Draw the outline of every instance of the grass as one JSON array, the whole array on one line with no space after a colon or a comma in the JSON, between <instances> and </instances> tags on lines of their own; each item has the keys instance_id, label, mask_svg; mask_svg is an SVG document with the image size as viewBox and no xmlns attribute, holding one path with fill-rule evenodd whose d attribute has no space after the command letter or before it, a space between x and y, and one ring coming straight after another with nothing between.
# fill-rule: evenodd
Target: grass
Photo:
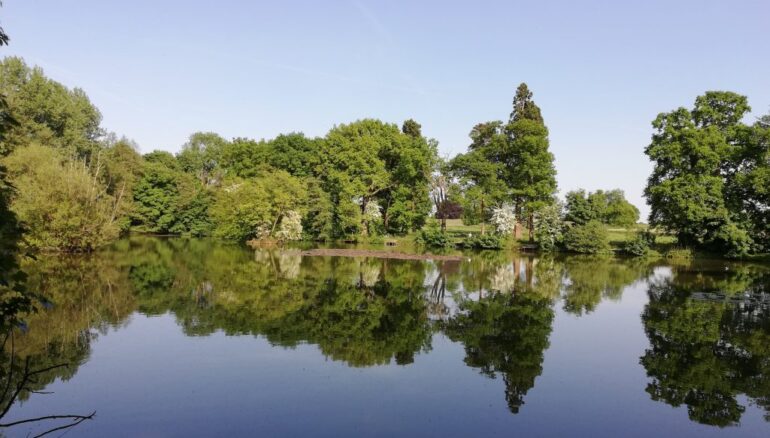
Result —
<instances>
[{"instance_id":1,"label":"grass","mask_svg":"<svg viewBox=\"0 0 770 438\"><path fill-rule=\"evenodd\" d=\"M447 219L447 232L456 233L481 233L481 224L469 225L464 225L461 219ZM489 223L485 226L489 229Z\"/></svg>"}]
</instances>

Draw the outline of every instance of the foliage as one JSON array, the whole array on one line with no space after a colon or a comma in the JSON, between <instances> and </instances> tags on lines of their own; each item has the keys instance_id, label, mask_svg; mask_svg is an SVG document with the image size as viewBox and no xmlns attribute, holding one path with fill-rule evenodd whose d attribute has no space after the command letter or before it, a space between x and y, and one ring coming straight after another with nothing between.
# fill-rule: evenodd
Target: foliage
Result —
<instances>
[{"instance_id":1,"label":"foliage","mask_svg":"<svg viewBox=\"0 0 770 438\"><path fill-rule=\"evenodd\" d=\"M480 373L490 378L501 376L505 386L505 399L511 412L518 413L528 391L534 387L536 378L541 374L545 351L548 347L554 314L549 302L534 293L526 292L519 294L495 293L477 301L465 301L460 305L463 311L446 323L445 331L451 340L462 342L466 351L465 364L478 369Z\"/></svg>"},{"instance_id":2,"label":"foliage","mask_svg":"<svg viewBox=\"0 0 770 438\"><path fill-rule=\"evenodd\" d=\"M508 234L512 232L516 224L516 218L513 207L509 205L504 205L492 209L491 222L498 234Z\"/></svg>"},{"instance_id":3,"label":"foliage","mask_svg":"<svg viewBox=\"0 0 770 438\"><path fill-rule=\"evenodd\" d=\"M566 209L565 220L577 224L581 225L593 220L609 225L627 227L635 225L639 219L639 210L627 201L623 192L618 189L606 191L600 190L588 194L582 189L566 193Z\"/></svg>"},{"instance_id":4,"label":"foliage","mask_svg":"<svg viewBox=\"0 0 770 438\"><path fill-rule=\"evenodd\" d=\"M689 260L693 258L693 253L691 249L685 248L673 248L666 252L665 256L667 259L680 260Z\"/></svg>"},{"instance_id":5,"label":"foliage","mask_svg":"<svg viewBox=\"0 0 770 438\"><path fill-rule=\"evenodd\" d=\"M452 240L446 232L442 230L434 223L433 223L419 231L415 240L416 243L431 248L449 248L453 246Z\"/></svg>"},{"instance_id":6,"label":"foliage","mask_svg":"<svg viewBox=\"0 0 770 438\"><path fill-rule=\"evenodd\" d=\"M0 149L4 149L4 153L32 143L36 143L62 149L64 156L82 158L88 160L98 149L98 140L102 134L100 127L101 115L81 89L70 90L61 84L46 77L39 67L30 68L20 57L7 57L0 62L0 93L5 96L10 116L18 123L7 128Z\"/></svg>"},{"instance_id":7,"label":"foliage","mask_svg":"<svg viewBox=\"0 0 770 438\"><path fill-rule=\"evenodd\" d=\"M555 251L562 243L564 231L564 225L562 217L562 206L560 202L555 202L538 210L534 217L535 223L535 237L538 243L540 250L547 252Z\"/></svg>"},{"instance_id":8,"label":"foliage","mask_svg":"<svg viewBox=\"0 0 770 438\"><path fill-rule=\"evenodd\" d=\"M647 255L655 242L655 237L654 233L647 231L641 231L636 233L633 239L623 242L622 251L625 254L639 257Z\"/></svg>"},{"instance_id":9,"label":"foliage","mask_svg":"<svg viewBox=\"0 0 770 438\"><path fill-rule=\"evenodd\" d=\"M220 165L222 157L227 141L217 134L212 132L197 132L190 136L188 142L183 145L182 149L176 157L180 167L184 171L193 175L205 186L218 184L223 176L223 171Z\"/></svg>"},{"instance_id":10,"label":"foliage","mask_svg":"<svg viewBox=\"0 0 770 438\"><path fill-rule=\"evenodd\" d=\"M591 221L586 224L573 226L568 229L564 234L563 242L564 246L568 251L572 252L588 254L597 254L609 251L609 242L607 232L604 225L595 221Z\"/></svg>"},{"instance_id":11,"label":"foliage","mask_svg":"<svg viewBox=\"0 0 770 438\"><path fill-rule=\"evenodd\" d=\"M146 160L141 177L136 184L133 190L134 205L133 214L133 222L145 230L154 233L190 234L200 236L210 234L212 226L209 211L213 200L208 190L192 175L168 166L162 161Z\"/></svg>"},{"instance_id":12,"label":"foliage","mask_svg":"<svg viewBox=\"0 0 770 438\"><path fill-rule=\"evenodd\" d=\"M300 240L303 232L301 215L296 211L290 210L286 212L281 220L276 236L278 239L283 241Z\"/></svg>"},{"instance_id":13,"label":"foliage","mask_svg":"<svg viewBox=\"0 0 770 438\"><path fill-rule=\"evenodd\" d=\"M530 239L534 239L534 216L537 211L552 203L557 187L553 155L549 149L548 130L545 125L540 109L532 99L532 93L524 82L517 89L513 101L513 110L504 131L506 139L506 179L517 208L517 216L527 217L530 233Z\"/></svg>"},{"instance_id":14,"label":"foliage","mask_svg":"<svg viewBox=\"0 0 770 438\"><path fill-rule=\"evenodd\" d=\"M725 276L721 284L703 284L704 278L714 278L694 272L675 272L673 278L660 279L651 283L648 290L649 300L642 315L642 321L651 345L640 359L647 373L649 380L646 390L652 400L663 402L675 407L685 405L690 420L703 424L721 427L738 425L745 410L744 400L764 410L767 419L770 406L768 395L770 370L768 366L770 354L767 341L770 337L769 314L766 306L760 304L761 296L767 292L768 276L742 268ZM725 291L738 290L737 296L744 297L736 302L724 299ZM699 298L693 297L692 290L698 291Z\"/></svg>"},{"instance_id":15,"label":"foliage","mask_svg":"<svg viewBox=\"0 0 770 438\"><path fill-rule=\"evenodd\" d=\"M116 215L120 199L108 193L107 187L101 180L103 164L97 155L90 166L80 160L68 160L56 149L35 145L16 149L6 160L11 182L19 190L12 203L13 210L29 228L27 239L32 245L46 249L57 249L65 251L90 251L116 238L119 232Z\"/></svg>"},{"instance_id":16,"label":"foliage","mask_svg":"<svg viewBox=\"0 0 770 438\"><path fill-rule=\"evenodd\" d=\"M751 127L740 122L750 110L746 97L730 92L710 91L698 97L692 110L680 108L668 113L662 113L653 122L654 132L651 143L645 151L655 165L644 192L651 207L650 225L663 227L676 235L680 245L702 247L734 257L766 250L770 245L768 194L770 166L770 132L760 122Z\"/></svg>"},{"instance_id":17,"label":"foliage","mask_svg":"<svg viewBox=\"0 0 770 438\"><path fill-rule=\"evenodd\" d=\"M428 196L428 180L436 147L422 137L416 137L402 133L397 126L370 119L365 119L350 124L335 126L320 144L317 174L335 204L335 236L362 234L367 231L364 216L367 204L374 200L382 207L383 225L388 233L402 234L421 227L430 209L430 200ZM352 213L356 205L359 213Z\"/></svg>"},{"instance_id":18,"label":"foliage","mask_svg":"<svg viewBox=\"0 0 770 438\"><path fill-rule=\"evenodd\" d=\"M219 237L236 240L277 238L282 239L298 239L301 234L301 222L296 220L304 208L307 196L306 187L296 178L283 171L275 171L260 177L244 180L236 179L224 183L222 190L217 192L215 202L211 209L211 214L215 224L214 234ZM283 226L283 233L281 226L284 220L288 221Z\"/></svg>"}]
</instances>

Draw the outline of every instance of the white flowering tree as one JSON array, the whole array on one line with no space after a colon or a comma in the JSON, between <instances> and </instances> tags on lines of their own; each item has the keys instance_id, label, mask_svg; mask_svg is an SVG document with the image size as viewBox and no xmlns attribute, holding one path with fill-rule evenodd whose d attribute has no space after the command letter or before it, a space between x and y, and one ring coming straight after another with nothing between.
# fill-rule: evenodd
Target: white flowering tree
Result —
<instances>
[{"instance_id":1,"label":"white flowering tree","mask_svg":"<svg viewBox=\"0 0 770 438\"><path fill-rule=\"evenodd\" d=\"M491 221L497 233L504 235L512 232L516 223L516 217L513 206L507 205L503 205L503 206L495 208L492 211Z\"/></svg>"},{"instance_id":2,"label":"white flowering tree","mask_svg":"<svg viewBox=\"0 0 770 438\"><path fill-rule=\"evenodd\" d=\"M379 222L382 218L381 208L376 201L371 201L366 203L363 214L363 220L365 224L366 228L366 233L367 235L371 234L370 229L371 225Z\"/></svg>"},{"instance_id":3,"label":"white flowering tree","mask_svg":"<svg viewBox=\"0 0 770 438\"><path fill-rule=\"evenodd\" d=\"M556 202L539 210L535 215L535 236L541 249L545 251L552 251L556 249L557 245L561 243L563 236L563 219L562 215L563 207L560 202Z\"/></svg>"},{"instance_id":4,"label":"white flowering tree","mask_svg":"<svg viewBox=\"0 0 770 438\"><path fill-rule=\"evenodd\" d=\"M275 237L282 241L299 240L301 239L303 229L301 221L301 216L297 211L291 210L286 212L282 218L277 232Z\"/></svg>"}]
</instances>

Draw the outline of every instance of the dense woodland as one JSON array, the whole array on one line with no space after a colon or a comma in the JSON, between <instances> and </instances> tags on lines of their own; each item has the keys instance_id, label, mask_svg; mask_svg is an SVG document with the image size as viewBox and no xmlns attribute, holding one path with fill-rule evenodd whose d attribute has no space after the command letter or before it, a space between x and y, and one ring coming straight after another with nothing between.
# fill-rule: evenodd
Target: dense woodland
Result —
<instances>
[{"instance_id":1,"label":"dense woodland","mask_svg":"<svg viewBox=\"0 0 770 438\"><path fill-rule=\"evenodd\" d=\"M69 89L18 58L8 57L0 63L2 183L3 241L16 242L22 223L27 246L47 250L90 251L131 232L217 237L237 241L257 240L374 241L383 237L414 234L423 245L498 248L519 240L537 243L541 250L563 249L579 252L607 252L606 227L635 227L640 212L617 190L567 192L564 203L558 200L556 173L544 118L526 84L517 87L508 121L481 122L471 129L467 151L452 158L440 158L436 141L425 136L419 123L407 119L401 126L369 118L332 127L324 137L310 138L299 132L283 134L272 139L226 138L211 132L194 132L176 155L158 150L142 155L134 142L107 132L100 126L101 114L82 89ZM655 120L652 142L645 151L655 165L645 192L652 210L648 223L659 232L674 235L679 245L737 257L770 251L770 161L770 115L750 125L741 122L750 109L746 97L727 92L709 92L697 99L694 107L661 114ZM466 225L479 224L479 234L458 243L445 235L446 219L461 218ZM642 231L625 252L642 256L654 242L656 234Z\"/></svg>"}]
</instances>

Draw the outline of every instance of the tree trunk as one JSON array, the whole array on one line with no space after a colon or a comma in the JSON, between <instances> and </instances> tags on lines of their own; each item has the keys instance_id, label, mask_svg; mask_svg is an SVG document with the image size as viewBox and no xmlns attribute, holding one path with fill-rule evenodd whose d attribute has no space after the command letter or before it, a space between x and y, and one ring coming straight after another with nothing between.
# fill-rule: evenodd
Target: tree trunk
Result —
<instances>
[{"instance_id":1,"label":"tree trunk","mask_svg":"<svg viewBox=\"0 0 770 438\"><path fill-rule=\"evenodd\" d=\"M517 240L521 239L523 233L522 232L523 224L521 220L521 210L520 201L518 200L516 201L515 212L514 237Z\"/></svg>"},{"instance_id":2,"label":"tree trunk","mask_svg":"<svg viewBox=\"0 0 770 438\"><path fill-rule=\"evenodd\" d=\"M529 236L529 240L530 242L534 242L534 215L530 212L528 219Z\"/></svg>"},{"instance_id":3,"label":"tree trunk","mask_svg":"<svg viewBox=\"0 0 770 438\"><path fill-rule=\"evenodd\" d=\"M362 200L361 206L362 224L361 222L362 226L361 234L365 236L369 236L369 226L368 222L365 217L365 212L368 201L366 197L363 197Z\"/></svg>"}]
</instances>

